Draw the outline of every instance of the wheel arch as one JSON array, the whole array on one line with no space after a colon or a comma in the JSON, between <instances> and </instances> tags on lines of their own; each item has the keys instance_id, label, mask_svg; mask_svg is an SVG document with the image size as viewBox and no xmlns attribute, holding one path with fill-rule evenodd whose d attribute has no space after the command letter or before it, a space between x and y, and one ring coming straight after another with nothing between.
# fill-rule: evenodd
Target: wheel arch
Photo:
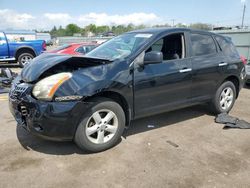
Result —
<instances>
[{"instance_id":1,"label":"wheel arch","mask_svg":"<svg viewBox=\"0 0 250 188\"><path fill-rule=\"evenodd\" d=\"M125 114L126 122L126 127L129 127L132 117L132 111L130 106L128 102L125 97L121 94L117 92L113 91L103 91L99 93L98 93L84 99L84 101L88 101L93 99L95 98L102 97L110 99L118 103L122 108Z\"/></svg>"},{"instance_id":2,"label":"wheel arch","mask_svg":"<svg viewBox=\"0 0 250 188\"><path fill-rule=\"evenodd\" d=\"M233 75L231 76L229 76L226 78L225 79L222 83L227 82L225 81L229 81L233 83L236 89L236 98L238 98L240 87L240 82L238 77Z\"/></svg>"},{"instance_id":3,"label":"wheel arch","mask_svg":"<svg viewBox=\"0 0 250 188\"><path fill-rule=\"evenodd\" d=\"M33 54L35 58L36 56L35 50L31 47L27 46L21 46L23 47L19 47L16 51L15 54L15 58L18 59L19 55L23 53L32 53L32 56Z\"/></svg>"}]
</instances>

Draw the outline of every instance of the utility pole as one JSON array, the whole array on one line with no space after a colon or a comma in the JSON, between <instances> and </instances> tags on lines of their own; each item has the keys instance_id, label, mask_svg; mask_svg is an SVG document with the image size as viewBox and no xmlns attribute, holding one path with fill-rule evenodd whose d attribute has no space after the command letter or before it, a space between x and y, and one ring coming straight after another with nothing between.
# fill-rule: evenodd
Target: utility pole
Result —
<instances>
[{"instance_id":1,"label":"utility pole","mask_svg":"<svg viewBox=\"0 0 250 188\"><path fill-rule=\"evenodd\" d=\"M172 23L172 27L176 26L174 25L175 23L175 19L171 19Z\"/></svg>"},{"instance_id":2,"label":"utility pole","mask_svg":"<svg viewBox=\"0 0 250 188\"><path fill-rule=\"evenodd\" d=\"M245 15L246 7L246 2L244 2L243 12L242 21L241 27L243 30L244 24Z\"/></svg>"}]
</instances>

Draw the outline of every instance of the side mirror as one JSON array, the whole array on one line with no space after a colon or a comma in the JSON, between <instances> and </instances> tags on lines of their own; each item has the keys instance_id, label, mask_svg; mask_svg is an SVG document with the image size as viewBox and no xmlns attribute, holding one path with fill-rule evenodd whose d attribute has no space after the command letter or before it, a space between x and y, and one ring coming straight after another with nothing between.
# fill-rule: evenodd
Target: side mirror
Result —
<instances>
[{"instance_id":1,"label":"side mirror","mask_svg":"<svg viewBox=\"0 0 250 188\"><path fill-rule=\"evenodd\" d=\"M151 51L151 52L146 53L144 57L144 62L145 66L147 64L153 64L162 63L163 59L163 55L162 52L155 51Z\"/></svg>"}]
</instances>

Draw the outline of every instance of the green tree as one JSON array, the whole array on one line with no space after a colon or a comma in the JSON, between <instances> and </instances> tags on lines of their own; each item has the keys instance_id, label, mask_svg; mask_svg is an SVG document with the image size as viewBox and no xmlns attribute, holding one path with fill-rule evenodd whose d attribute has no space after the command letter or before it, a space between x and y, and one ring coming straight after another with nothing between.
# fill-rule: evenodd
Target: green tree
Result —
<instances>
[{"instance_id":1,"label":"green tree","mask_svg":"<svg viewBox=\"0 0 250 188\"><path fill-rule=\"evenodd\" d=\"M61 27L63 26L59 26L59 28L56 33L58 34L55 36L60 37L67 35L66 34L66 32L64 28Z\"/></svg>"},{"instance_id":2,"label":"green tree","mask_svg":"<svg viewBox=\"0 0 250 188\"><path fill-rule=\"evenodd\" d=\"M96 33L97 28L95 24L91 24L85 27L85 31L88 32Z\"/></svg>"},{"instance_id":3,"label":"green tree","mask_svg":"<svg viewBox=\"0 0 250 188\"><path fill-rule=\"evenodd\" d=\"M81 33L81 28L75 24L69 24L66 26L66 30L65 28L66 35L71 36L73 36L74 33Z\"/></svg>"},{"instance_id":4,"label":"green tree","mask_svg":"<svg viewBox=\"0 0 250 188\"><path fill-rule=\"evenodd\" d=\"M56 37L57 35L57 29L55 25L50 32L50 33L52 37Z\"/></svg>"},{"instance_id":5,"label":"green tree","mask_svg":"<svg viewBox=\"0 0 250 188\"><path fill-rule=\"evenodd\" d=\"M155 25L152 27L171 27L167 22L166 24L159 25Z\"/></svg>"},{"instance_id":6,"label":"green tree","mask_svg":"<svg viewBox=\"0 0 250 188\"><path fill-rule=\"evenodd\" d=\"M183 23L179 23L175 25L175 27L182 28L187 28L187 25L181 24Z\"/></svg>"},{"instance_id":7,"label":"green tree","mask_svg":"<svg viewBox=\"0 0 250 188\"><path fill-rule=\"evenodd\" d=\"M212 30L212 25L203 23L193 23L195 24L191 24L190 23L189 28L195 29L206 30Z\"/></svg>"},{"instance_id":8,"label":"green tree","mask_svg":"<svg viewBox=\"0 0 250 188\"><path fill-rule=\"evenodd\" d=\"M109 26L104 26L106 25L102 26L97 26L96 29L95 34L99 34L110 31L110 30Z\"/></svg>"}]
</instances>

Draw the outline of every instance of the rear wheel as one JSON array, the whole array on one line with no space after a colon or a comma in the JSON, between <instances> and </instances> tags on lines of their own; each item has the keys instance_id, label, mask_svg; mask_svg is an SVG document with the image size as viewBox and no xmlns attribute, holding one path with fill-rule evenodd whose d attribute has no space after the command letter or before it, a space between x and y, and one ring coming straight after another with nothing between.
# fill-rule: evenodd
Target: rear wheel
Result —
<instances>
[{"instance_id":1,"label":"rear wheel","mask_svg":"<svg viewBox=\"0 0 250 188\"><path fill-rule=\"evenodd\" d=\"M235 102L236 96L236 89L234 84L230 81L226 81L218 88L214 97L211 103L212 111L213 112L216 114L224 113L228 113L232 108Z\"/></svg>"},{"instance_id":2,"label":"rear wheel","mask_svg":"<svg viewBox=\"0 0 250 188\"><path fill-rule=\"evenodd\" d=\"M23 53L19 55L18 58L18 62L21 68L22 67L23 68L26 64L30 63L30 62L34 57L35 56L31 53Z\"/></svg>"},{"instance_id":3,"label":"rear wheel","mask_svg":"<svg viewBox=\"0 0 250 188\"><path fill-rule=\"evenodd\" d=\"M125 127L125 115L123 110L119 104L109 99L104 98L100 98L95 101L94 106L84 115L82 120L77 129L75 136L75 142L81 149L86 150L92 152L98 152L103 151L112 147L120 140Z\"/></svg>"}]
</instances>

